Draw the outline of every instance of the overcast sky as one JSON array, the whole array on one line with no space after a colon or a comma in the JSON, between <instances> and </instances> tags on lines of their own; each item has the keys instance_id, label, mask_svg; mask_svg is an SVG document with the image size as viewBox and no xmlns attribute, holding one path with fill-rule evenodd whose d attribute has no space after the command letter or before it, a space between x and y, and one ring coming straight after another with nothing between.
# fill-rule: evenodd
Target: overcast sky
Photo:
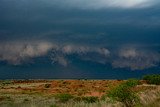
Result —
<instances>
[{"instance_id":1,"label":"overcast sky","mask_svg":"<svg viewBox=\"0 0 160 107\"><path fill-rule=\"evenodd\" d=\"M50 53L52 64L57 63L63 66L68 66L70 60L68 56L75 54L80 57L80 59L84 61L88 60L105 65L106 64L111 64L113 68L129 68L132 70L136 70L147 69L153 67L158 67L160 60L160 0L0 0L0 61L5 61L9 64L20 65L27 62L29 63L31 59L38 57L45 56Z\"/></svg>"}]
</instances>

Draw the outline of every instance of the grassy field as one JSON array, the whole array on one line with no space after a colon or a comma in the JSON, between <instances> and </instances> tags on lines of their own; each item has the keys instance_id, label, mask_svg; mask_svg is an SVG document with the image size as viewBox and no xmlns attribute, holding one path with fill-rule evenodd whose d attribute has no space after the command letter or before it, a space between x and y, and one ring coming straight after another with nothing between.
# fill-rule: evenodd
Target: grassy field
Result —
<instances>
[{"instance_id":1,"label":"grassy field","mask_svg":"<svg viewBox=\"0 0 160 107\"><path fill-rule=\"evenodd\" d=\"M111 91L120 85L126 82L125 80L7 80L3 81L0 81L0 107L124 107L125 105L122 101L116 100L113 99L107 96L108 92ZM135 86L131 88L131 92L132 91L137 95L139 99L138 99L140 103L133 106L140 107L160 107L160 87L159 85L155 85L147 84L147 82L143 80L141 80L138 85Z\"/></svg>"}]
</instances>

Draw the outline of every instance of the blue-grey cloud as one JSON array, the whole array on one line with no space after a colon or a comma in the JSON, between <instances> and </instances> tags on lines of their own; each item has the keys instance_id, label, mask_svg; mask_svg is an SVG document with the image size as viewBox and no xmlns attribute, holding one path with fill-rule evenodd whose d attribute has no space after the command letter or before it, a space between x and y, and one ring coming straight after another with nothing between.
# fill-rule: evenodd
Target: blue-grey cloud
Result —
<instances>
[{"instance_id":1,"label":"blue-grey cloud","mask_svg":"<svg viewBox=\"0 0 160 107\"><path fill-rule=\"evenodd\" d=\"M125 9L134 8L144 8L153 6L157 4L158 3L160 2L157 0L113 0L115 1L111 0L68 0L64 1L54 0L47 0L48 3L52 4L56 5L54 4L61 6L59 7L67 8L71 8L86 9L98 9L113 8L121 8Z\"/></svg>"},{"instance_id":2,"label":"blue-grey cloud","mask_svg":"<svg viewBox=\"0 0 160 107\"><path fill-rule=\"evenodd\" d=\"M72 60L68 59L68 56L73 55L78 55L81 60L86 61L86 60L91 61L102 64L104 65L109 63L115 68L129 68L132 70L141 70L149 68L158 66L160 62L160 54L158 51L150 49L139 47L135 47L127 45L124 46L124 47L112 50L102 47L93 46L81 45L65 43L63 44L59 44L47 41L40 41L34 40L36 41L20 41L4 42L0 44L0 61L5 61L9 63L10 64L16 65L20 65L27 62L29 59L29 61L34 58L49 55L53 64L57 63L63 66L67 66L70 62Z\"/></svg>"},{"instance_id":3,"label":"blue-grey cloud","mask_svg":"<svg viewBox=\"0 0 160 107\"><path fill-rule=\"evenodd\" d=\"M0 44L0 61L6 61L11 64L16 65L23 64L24 61L25 63L28 59L32 59L32 58L45 56L51 51L52 51L51 58L53 62L57 62L65 66L67 65L67 61L65 61L65 55L79 54L77 55L84 54L94 52L101 55L106 56L108 56L110 53L108 49L96 47L76 45L58 44L52 42L44 41L38 41L34 40L36 41L20 41L4 42Z\"/></svg>"},{"instance_id":4,"label":"blue-grey cloud","mask_svg":"<svg viewBox=\"0 0 160 107\"><path fill-rule=\"evenodd\" d=\"M1 43L0 46L0 60L2 61L6 61L11 64L18 65L22 63L23 62L24 62L28 59L32 58L46 55L48 51L52 48L53 48L53 45L51 43L47 42L40 41L28 42L24 42L26 41L20 42L21 41L17 42L11 42Z\"/></svg>"},{"instance_id":5,"label":"blue-grey cloud","mask_svg":"<svg viewBox=\"0 0 160 107\"><path fill-rule=\"evenodd\" d=\"M121 48L118 52L118 57L115 59L114 59L112 63L113 67L118 68L130 68L132 70L141 70L149 68L158 66L160 62L160 53L159 53L156 51L150 50L146 50L142 48L141 50L141 48L133 47L125 46L127 47Z\"/></svg>"},{"instance_id":6,"label":"blue-grey cloud","mask_svg":"<svg viewBox=\"0 0 160 107\"><path fill-rule=\"evenodd\" d=\"M57 0L0 0L0 43L0 61L5 61L11 64L17 65L22 64L30 59L45 56L49 54L53 64L58 63L61 65L66 66L70 64L70 60L68 56L74 55L78 56L80 60L86 61L92 61L97 63L106 64L111 64L115 68L129 68L133 70L140 69L144 69L153 67L157 66L160 61L158 50L158 48L154 49L145 49L137 47L130 47L125 44L130 43L137 44L141 43L151 47L155 48L154 43L159 45L160 41L159 32L160 23L159 18L160 20L159 8L160 2L157 0L63 0L65 1ZM125 45L126 48L120 48L117 46L121 45ZM13 42L6 42L11 41Z\"/></svg>"}]
</instances>

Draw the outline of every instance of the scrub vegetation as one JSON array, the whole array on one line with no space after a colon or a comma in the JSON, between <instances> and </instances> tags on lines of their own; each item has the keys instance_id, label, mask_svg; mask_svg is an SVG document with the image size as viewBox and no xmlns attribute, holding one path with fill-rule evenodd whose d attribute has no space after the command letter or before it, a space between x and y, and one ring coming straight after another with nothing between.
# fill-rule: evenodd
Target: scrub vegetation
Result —
<instances>
[{"instance_id":1,"label":"scrub vegetation","mask_svg":"<svg viewBox=\"0 0 160 107\"><path fill-rule=\"evenodd\" d=\"M138 85L140 83L136 80L129 80L121 84L115 88L110 90L108 93L108 97L114 100L124 103L126 107L132 107L136 105L137 104L139 104L139 100L138 95L134 92L132 88Z\"/></svg>"},{"instance_id":2,"label":"scrub vegetation","mask_svg":"<svg viewBox=\"0 0 160 107\"><path fill-rule=\"evenodd\" d=\"M154 75L156 74L152 75L147 75L143 77L143 80L146 80L148 84L151 84L160 85L160 75Z\"/></svg>"},{"instance_id":3,"label":"scrub vegetation","mask_svg":"<svg viewBox=\"0 0 160 107\"><path fill-rule=\"evenodd\" d=\"M146 75L148 76L144 76L143 80L132 79L126 80L71 80L12 80L0 81L0 107L159 107L160 105L160 92L159 79L159 75ZM156 84L157 85L152 85L152 84Z\"/></svg>"}]
</instances>

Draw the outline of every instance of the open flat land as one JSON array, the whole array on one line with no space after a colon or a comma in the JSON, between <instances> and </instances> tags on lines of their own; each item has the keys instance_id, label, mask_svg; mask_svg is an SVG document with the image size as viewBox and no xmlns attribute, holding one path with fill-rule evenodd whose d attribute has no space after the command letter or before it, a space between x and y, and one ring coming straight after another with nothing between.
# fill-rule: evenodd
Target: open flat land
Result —
<instances>
[{"instance_id":1,"label":"open flat land","mask_svg":"<svg viewBox=\"0 0 160 107\"><path fill-rule=\"evenodd\" d=\"M122 83L126 81L124 80L6 80L4 81L0 81L0 107L120 107L124 105L119 102L115 102L109 99L103 99L103 97L107 95L107 92ZM160 107L160 86L158 85L150 85L148 84L144 81L140 81L140 85L137 86L133 88L133 91L137 93L137 94L140 98L140 101L143 105L143 107ZM97 98L92 102L87 102L87 100L82 100L80 99L85 97L88 97L86 98L92 97ZM56 97L59 96L61 95L64 96L60 99Z\"/></svg>"}]
</instances>

